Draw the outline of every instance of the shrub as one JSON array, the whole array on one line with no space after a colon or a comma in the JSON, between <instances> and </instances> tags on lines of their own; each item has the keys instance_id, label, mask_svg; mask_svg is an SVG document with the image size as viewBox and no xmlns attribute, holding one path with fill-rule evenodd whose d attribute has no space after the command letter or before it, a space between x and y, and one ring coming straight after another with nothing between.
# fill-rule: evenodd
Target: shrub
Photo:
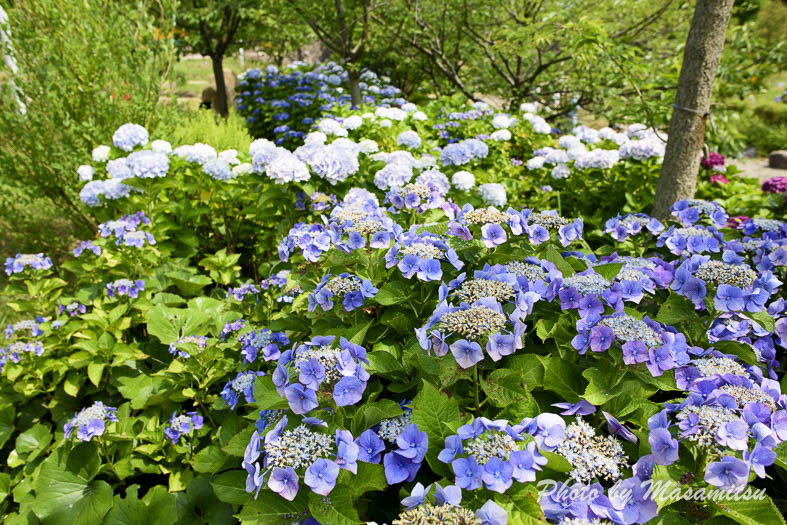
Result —
<instances>
[{"instance_id":1,"label":"shrub","mask_svg":"<svg viewBox=\"0 0 787 525\"><path fill-rule=\"evenodd\" d=\"M783 472L786 411L780 385L787 342L782 284L787 266L787 223L759 218L734 220L715 202L697 200L677 202L666 225L640 212L641 194L620 197L633 186L646 188L664 143L642 125L620 132L579 128L555 141L547 123L532 113L505 115L454 103L445 108L414 108L378 108L351 131L340 126L354 113L345 108L292 153L264 139L231 153L204 144L172 145L132 124L123 125L91 164L94 178L79 190L99 228L61 265L36 252L9 258L3 301L13 312L0 356L0 446L8 459L0 478L10 490L0 504L9 521L210 523L411 523L437 513L450 522L492 524L598 519L618 523L673 521L694 512L721 522L778 522L780 515L772 500L683 501L646 493L649 480L697 490L774 487L761 478ZM574 181L585 193L539 189L546 182ZM600 218L595 211L625 200L631 211ZM539 492L539 481L593 490ZM326 136L341 129L350 137Z\"/></svg>"},{"instance_id":2,"label":"shrub","mask_svg":"<svg viewBox=\"0 0 787 525\"><path fill-rule=\"evenodd\" d=\"M76 235L86 235L94 226L92 219L79 205L74 183L79 158L124 122L135 121L154 129L159 121L167 118L167 112L159 110L159 87L172 59L171 41L158 36L167 32L167 12L148 11L146 5L88 0L81 2L58 2L50 0L23 0L8 10L12 49L2 50L15 58L18 70L15 74L3 65L2 97L4 109L0 114L0 163L4 176L0 218L7 233L3 247L5 254L44 245L54 254L62 254L69 239ZM27 110L21 114L15 100L19 95Z\"/></svg>"}]
</instances>

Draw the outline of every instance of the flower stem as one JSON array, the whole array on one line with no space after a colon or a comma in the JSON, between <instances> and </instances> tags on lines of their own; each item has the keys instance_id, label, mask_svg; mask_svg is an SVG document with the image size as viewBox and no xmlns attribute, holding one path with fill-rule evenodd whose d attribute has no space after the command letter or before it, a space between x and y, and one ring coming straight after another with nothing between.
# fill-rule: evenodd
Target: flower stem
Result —
<instances>
[{"instance_id":1,"label":"flower stem","mask_svg":"<svg viewBox=\"0 0 787 525\"><path fill-rule=\"evenodd\" d=\"M481 409L479 398L479 388L478 367L476 366L473 367L474 386L474 390L475 412L477 418L480 414L480 407Z\"/></svg>"}]
</instances>

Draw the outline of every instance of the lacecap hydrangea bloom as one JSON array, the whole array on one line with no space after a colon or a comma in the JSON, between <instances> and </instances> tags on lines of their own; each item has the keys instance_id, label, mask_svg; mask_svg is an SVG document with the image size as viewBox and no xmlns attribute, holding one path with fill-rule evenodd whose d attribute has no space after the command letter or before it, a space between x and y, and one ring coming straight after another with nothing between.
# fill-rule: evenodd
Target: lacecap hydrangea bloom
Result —
<instances>
[{"instance_id":1,"label":"lacecap hydrangea bloom","mask_svg":"<svg viewBox=\"0 0 787 525\"><path fill-rule=\"evenodd\" d=\"M195 347L199 353L206 347L208 340L208 336L195 336L191 335L189 336L180 336L176 342L170 343L168 350L170 354L187 359L191 357L190 351Z\"/></svg>"},{"instance_id":2,"label":"lacecap hydrangea bloom","mask_svg":"<svg viewBox=\"0 0 787 525\"><path fill-rule=\"evenodd\" d=\"M178 444L181 437L191 435L193 431L201 429L203 425L203 417L193 411L182 414L173 413L169 422L169 425L165 426L164 433L167 438L171 440L173 444Z\"/></svg>"},{"instance_id":3,"label":"lacecap hydrangea bloom","mask_svg":"<svg viewBox=\"0 0 787 525\"><path fill-rule=\"evenodd\" d=\"M109 298L113 298L117 295L122 296L126 295L131 298L137 298L140 291L144 290L145 283L144 280L140 280L118 279L118 280L111 282L106 285L106 293Z\"/></svg>"},{"instance_id":4,"label":"lacecap hydrangea bloom","mask_svg":"<svg viewBox=\"0 0 787 525\"><path fill-rule=\"evenodd\" d=\"M420 345L425 350L434 350L437 356L444 356L450 351L461 368L470 368L485 358L483 350L495 361L522 348L522 339L525 332L525 324L521 321L522 311L518 308L511 314L506 314L498 300L493 297L483 297L471 303L463 302L458 306L451 306L445 299L439 304L425 325L415 332Z\"/></svg>"},{"instance_id":5,"label":"lacecap hydrangea bloom","mask_svg":"<svg viewBox=\"0 0 787 525\"><path fill-rule=\"evenodd\" d=\"M28 266L35 270L45 270L52 267L52 262L50 258L41 253L37 254L18 254L14 257L7 258L5 262L5 271L8 276L23 272L27 266Z\"/></svg>"},{"instance_id":6,"label":"lacecap hydrangea bloom","mask_svg":"<svg viewBox=\"0 0 787 525\"><path fill-rule=\"evenodd\" d=\"M79 257L83 252L88 251L92 252L93 254L97 256L101 255L101 248L93 243L92 241L80 241L76 248L74 248L73 253L74 257Z\"/></svg>"},{"instance_id":7,"label":"lacecap hydrangea bloom","mask_svg":"<svg viewBox=\"0 0 787 525\"><path fill-rule=\"evenodd\" d=\"M354 442L351 433L338 428L332 436L321 429L328 424L315 418L304 418L297 426L288 428L289 418L284 414L276 425L262 436L259 431L254 432L245 451L242 466L247 471L246 492L254 492L256 497L263 485L286 500L292 501L298 494L301 480L315 493L327 497L334 488L341 469L357 473L358 446Z\"/></svg>"},{"instance_id":8,"label":"lacecap hydrangea bloom","mask_svg":"<svg viewBox=\"0 0 787 525\"><path fill-rule=\"evenodd\" d=\"M18 341L11 344L6 348L2 348L3 354L9 360L15 363L19 363L23 354L28 354L38 356L44 355L44 348L40 341L28 342Z\"/></svg>"},{"instance_id":9,"label":"lacecap hydrangea bloom","mask_svg":"<svg viewBox=\"0 0 787 525\"><path fill-rule=\"evenodd\" d=\"M560 244L565 247L577 240L581 240L584 226L580 218L572 220L559 216L557 212L553 210L538 212L528 209L524 209L520 214L520 219L524 224L524 228L528 235L530 242L537 245L550 240L551 232L556 231Z\"/></svg>"},{"instance_id":10,"label":"lacecap hydrangea bloom","mask_svg":"<svg viewBox=\"0 0 787 525\"><path fill-rule=\"evenodd\" d=\"M646 229L653 235L658 235L664 230L664 226L661 222L654 218L642 213L634 213L636 214L619 215L606 221L604 232L612 236L616 241L621 242L625 241L628 237L637 235Z\"/></svg>"},{"instance_id":11,"label":"lacecap hydrangea bloom","mask_svg":"<svg viewBox=\"0 0 787 525\"><path fill-rule=\"evenodd\" d=\"M671 212L683 226L691 226L698 222L703 218L707 218L715 227L720 228L725 226L729 217L725 210L715 202L697 199L686 199L675 202L671 208Z\"/></svg>"},{"instance_id":12,"label":"lacecap hydrangea bloom","mask_svg":"<svg viewBox=\"0 0 787 525\"><path fill-rule=\"evenodd\" d=\"M547 461L539 452L534 441L525 444L521 426L513 427L505 420L497 420L493 421L480 416L471 423L459 427L456 435L448 436L445 440L445 446L438 456L439 461L450 464L455 476L454 482L460 489L475 490L484 487L493 492L504 493L511 487L514 481L521 483L536 481L536 474Z\"/></svg>"},{"instance_id":13,"label":"lacecap hydrangea bloom","mask_svg":"<svg viewBox=\"0 0 787 525\"><path fill-rule=\"evenodd\" d=\"M308 296L309 306L309 311L314 311L318 306L324 311L330 311L334 306L334 298L341 299L341 304L345 311L350 311L363 306L365 299L373 298L378 291L368 279L364 279L356 275L345 272L337 276L328 273L323 277L315 290Z\"/></svg>"},{"instance_id":14,"label":"lacecap hydrangea bloom","mask_svg":"<svg viewBox=\"0 0 787 525\"><path fill-rule=\"evenodd\" d=\"M414 226L399 238L385 255L386 268L397 266L405 278L409 279L414 276L423 281L437 281L442 279L441 261L445 261L451 264L456 270L460 270L464 264L459 258L455 251L447 245L444 238L429 232L417 233L418 227Z\"/></svg>"},{"instance_id":15,"label":"lacecap hydrangea bloom","mask_svg":"<svg viewBox=\"0 0 787 525\"><path fill-rule=\"evenodd\" d=\"M287 400L291 410L297 414L305 414L318 407L318 392L332 392L332 399L337 406L353 405L361 400L370 376L364 365L369 365L365 349L341 336L337 345L335 336L317 336L306 342L282 353L278 360L278 364L272 378L279 394Z\"/></svg>"},{"instance_id":16,"label":"lacecap hydrangea bloom","mask_svg":"<svg viewBox=\"0 0 787 525\"><path fill-rule=\"evenodd\" d=\"M44 333L40 328L41 324L47 321L47 318L38 315L36 318L19 321L15 323L9 323L5 331L5 338L11 338L14 333L29 330L31 337L38 337Z\"/></svg>"},{"instance_id":17,"label":"lacecap hydrangea bloom","mask_svg":"<svg viewBox=\"0 0 787 525\"><path fill-rule=\"evenodd\" d=\"M278 359L281 353L281 348L289 344L289 340L284 332L273 332L267 329L257 329L242 335L238 339L242 346L240 351L245 363L254 363L261 352L264 361L269 361Z\"/></svg>"},{"instance_id":18,"label":"lacecap hydrangea bloom","mask_svg":"<svg viewBox=\"0 0 787 525\"><path fill-rule=\"evenodd\" d=\"M222 398L233 411L236 407L241 395L243 395L247 403L253 403L255 400L253 395L254 385L257 377L266 375L261 371L246 371L239 372L235 378L226 383L221 393Z\"/></svg>"},{"instance_id":19,"label":"lacecap hydrangea bloom","mask_svg":"<svg viewBox=\"0 0 787 525\"><path fill-rule=\"evenodd\" d=\"M76 436L78 440L85 441L89 441L94 437L100 437L104 433L107 422L115 422L119 421L115 413L117 409L113 407L105 406L102 402L98 401L91 406L83 409L64 425L64 429L65 439L69 438L74 429L77 429Z\"/></svg>"}]
</instances>

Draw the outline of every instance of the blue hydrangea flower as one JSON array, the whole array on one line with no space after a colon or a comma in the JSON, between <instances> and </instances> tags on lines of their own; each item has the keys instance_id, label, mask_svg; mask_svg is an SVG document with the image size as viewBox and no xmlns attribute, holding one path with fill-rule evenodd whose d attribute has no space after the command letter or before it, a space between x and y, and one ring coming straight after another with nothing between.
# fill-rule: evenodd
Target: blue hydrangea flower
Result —
<instances>
[{"instance_id":1,"label":"blue hydrangea flower","mask_svg":"<svg viewBox=\"0 0 787 525\"><path fill-rule=\"evenodd\" d=\"M233 298L238 301L243 301L246 295L250 295L251 294L255 295L261 292L259 290L252 282L247 282L240 286L235 288L229 288L224 298L234 297Z\"/></svg>"},{"instance_id":2,"label":"blue hydrangea flower","mask_svg":"<svg viewBox=\"0 0 787 525\"><path fill-rule=\"evenodd\" d=\"M143 127L139 125L131 123L127 123L120 126L113 134L113 142L114 146L124 151L129 152L133 151L136 146L145 146L149 139L148 131Z\"/></svg>"},{"instance_id":3,"label":"blue hydrangea flower","mask_svg":"<svg viewBox=\"0 0 787 525\"><path fill-rule=\"evenodd\" d=\"M334 305L333 298L342 298L342 307L348 312L363 306L365 299L373 298L379 290L368 280L346 272L334 277L330 274L326 274L322 279L315 290L308 296L309 306L309 311L314 311L318 306L324 311L330 311Z\"/></svg>"},{"instance_id":4,"label":"blue hydrangea flower","mask_svg":"<svg viewBox=\"0 0 787 525\"><path fill-rule=\"evenodd\" d=\"M139 191L132 186L124 184L119 179L109 179L107 180L94 180L87 183L80 191L79 197L82 202L91 207L102 205L102 198L110 200L115 200L127 197L133 191Z\"/></svg>"},{"instance_id":5,"label":"blue hydrangea flower","mask_svg":"<svg viewBox=\"0 0 787 525\"><path fill-rule=\"evenodd\" d=\"M315 425L304 417L301 423L293 428L288 428L288 418L285 414L272 429L263 434L255 431L245 451L242 465L247 472L246 491L255 493L255 498L262 486L266 484L269 489L290 501L298 495L300 479L317 494L328 497L335 485L341 469L356 473L358 450L349 431L337 429L332 437L321 429L322 425Z\"/></svg>"},{"instance_id":6,"label":"blue hydrangea flower","mask_svg":"<svg viewBox=\"0 0 787 525\"><path fill-rule=\"evenodd\" d=\"M254 385L257 377L266 375L261 371L245 371L238 373L236 377L226 383L221 393L222 398L233 411L236 407L241 395L243 395L247 403L253 403L255 400L253 396Z\"/></svg>"},{"instance_id":7,"label":"blue hydrangea flower","mask_svg":"<svg viewBox=\"0 0 787 525\"><path fill-rule=\"evenodd\" d=\"M521 431L517 431L505 420L493 421L480 417L458 428L456 435L446 438L445 445L438 458L442 462L451 464L455 477L456 485L469 491L484 487L495 492L504 493L515 480L521 483L535 481L536 474L547 461L538 451L534 442L525 444Z\"/></svg>"},{"instance_id":8,"label":"blue hydrangea flower","mask_svg":"<svg viewBox=\"0 0 787 525\"><path fill-rule=\"evenodd\" d=\"M221 331L220 336L222 343L226 340L227 336L234 332L237 332L245 327L245 321L242 319L236 319L238 320L230 321L226 322L224 326Z\"/></svg>"},{"instance_id":9,"label":"blue hydrangea flower","mask_svg":"<svg viewBox=\"0 0 787 525\"><path fill-rule=\"evenodd\" d=\"M317 336L310 341L282 353L278 360L278 365L273 377L273 381L280 395L287 398L291 409L297 414L304 414L318 407L316 393L320 391L332 391L333 399L337 406L351 405L360 401L370 375L364 366L369 364L365 349L341 337L338 347L335 343L335 336Z\"/></svg>"},{"instance_id":10,"label":"blue hydrangea flower","mask_svg":"<svg viewBox=\"0 0 787 525\"><path fill-rule=\"evenodd\" d=\"M190 350L190 346L196 346L200 353L207 346L208 336L180 336L176 342L170 344L168 349L171 354L187 359L192 356L185 350ZM184 347L180 346L182 345L187 345Z\"/></svg>"},{"instance_id":11,"label":"blue hydrangea flower","mask_svg":"<svg viewBox=\"0 0 787 525\"><path fill-rule=\"evenodd\" d=\"M168 426L165 426L164 433L167 438L171 440L173 444L177 444L182 436L187 436L191 435L193 431L201 429L203 425L203 417L193 411L178 415L176 412L173 413Z\"/></svg>"},{"instance_id":12,"label":"blue hydrangea flower","mask_svg":"<svg viewBox=\"0 0 787 525\"><path fill-rule=\"evenodd\" d=\"M289 344L289 340L284 332L273 332L267 329L258 329L242 335L238 339L242 346L241 353L245 362L250 363L255 362L260 351L265 361L276 360L281 356L280 347L285 346Z\"/></svg>"},{"instance_id":13,"label":"blue hydrangea flower","mask_svg":"<svg viewBox=\"0 0 787 525\"><path fill-rule=\"evenodd\" d=\"M45 270L52 267L52 262L50 258L41 253L38 254L18 254L14 257L7 258L5 262L5 270L7 275L11 275L23 272L28 265L35 270Z\"/></svg>"},{"instance_id":14,"label":"blue hydrangea flower","mask_svg":"<svg viewBox=\"0 0 787 525\"><path fill-rule=\"evenodd\" d=\"M657 243L658 247L666 246L674 255L693 254L698 254L706 252L718 253L721 249L723 238L722 234L712 226L707 226L695 225L687 227L678 227L672 226L658 236Z\"/></svg>"},{"instance_id":15,"label":"blue hydrangea flower","mask_svg":"<svg viewBox=\"0 0 787 525\"><path fill-rule=\"evenodd\" d=\"M127 235L134 232L138 232L140 225L148 225L151 223L142 211L132 214L128 214L123 216L118 219L105 222L100 224L98 229L100 236L104 238L114 236L116 240L116 245L120 246L124 241ZM144 244L145 239L151 244L155 244L155 239L149 234L134 236L127 245L141 247L140 243Z\"/></svg>"},{"instance_id":16,"label":"blue hydrangea flower","mask_svg":"<svg viewBox=\"0 0 787 525\"><path fill-rule=\"evenodd\" d=\"M423 281L437 281L442 279L441 261L445 261L451 264L456 270L460 270L464 264L453 249L449 247L444 238L429 232L417 233L416 225L400 237L385 255L386 268L390 268L396 265L404 277L409 279L414 276Z\"/></svg>"},{"instance_id":17,"label":"blue hydrangea flower","mask_svg":"<svg viewBox=\"0 0 787 525\"><path fill-rule=\"evenodd\" d=\"M331 236L322 225L316 224L310 225L300 222L289 230L288 234L280 243L278 249L278 254L281 261L287 261L296 248L300 249L303 256L308 262L318 262L320 255L331 248Z\"/></svg>"},{"instance_id":18,"label":"blue hydrangea flower","mask_svg":"<svg viewBox=\"0 0 787 525\"><path fill-rule=\"evenodd\" d=\"M450 306L445 300L441 302L425 325L415 331L419 343L424 350L434 349L436 355L443 356L450 350L460 367L469 368L484 359L481 344L492 359L497 362L504 356L509 355L522 348L522 340L525 330L525 325L520 319L521 313L515 310L513 314L506 314L498 301L490 296L476 300L470 304L462 302L459 307Z\"/></svg>"},{"instance_id":19,"label":"blue hydrangea flower","mask_svg":"<svg viewBox=\"0 0 787 525\"><path fill-rule=\"evenodd\" d=\"M581 240L584 226L581 219L570 220L559 216L555 210L539 212L536 213L529 209L524 209L520 214L521 220L528 235L530 242L537 245L549 240L551 231L557 231L558 239L561 245L565 247L577 240Z\"/></svg>"},{"instance_id":20,"label":"blue hydrangea flower","mask_svg":"<svg viewBox=\"0 0 787 525\"><path fill-rule=\"evenodd\" d=\"M15 363L19 363L21 359L22 354L29 354L37 356L43 355L44 351L43 345L39 341L27 342L18 341L9 345L6 349L2 349L4 354L7 358L9 360Z\"/></svg>"},{"instance_id":21,"label":"blue hydrangea flower","mask_svg":"<svg viewBox=\"0 0 787 525\"><path fill-rule=\"evenodd\" d=\"M109 298L113 298L117 295L122 296L126 295L131 298L137 298L140 291L144 290L145 283L144 280L140 280L118 279L118 280L111 282L106 285L106 293Z\"/></svg>"},{"instance_id":22,"label":"blue hydrangea flower","mask_svg":"<svg viewBox=\"0 0 787 525\"><path fill-rule=\"evenodd\" d=\"M48 320L48 318L38 316L33 319L22 320L12 324L9 323L5 331L5 338L11 338L13 334L20 331L29 330L32 337L37 337L45 333L40 329L40 325Z\"/></svg>"},{"instance_id":23,"label":"blue hydrangea flower","mask_svg":"<svg viewBox=\"0 0 787 525\"><path fill-rule=\"evenodd\" d=\"M134 151L126 157L126 164L130 170L133 177L142 178L159 178L167 175L169 168L169 158L166 154L149 150ZM109 171L109 164L107 168Z\"/></svg>"},{"instance_id":24,"label":"blue hydrangea flower","mask_svg":"<svg viewBox=\"0 0 787 525\"><path fill-rule=\"evenodd\" d=\"M383 458L383 462L386 479L389 484L394 484L413 480L419 470L428 448L428 437L425 432L421 432L416 424L412 423L405 428L397 438L396 442L397 448L387 453Z\"/></svg>"},{"instance_id":25,"label":"blue hydrangea flower","mask_svg":"<svg viewBox=\"0 0 787 525\"><path fill-rule=\"evenodd\" d=\"M72 302L66 305L58 305L58 314L60 315L66 312L70 317L74 317L80 314L86 314L86 305L82 304L78 302Z\"/></svg>"},{"instance_id":26,"label":"blue hydrangea flower","mask_svg":"<svg viewBox=\"0 0 787 525\"><path fill-rule=\"evenodd\" d=\"M81 241L75 249L74 247L73 253L74 257L79 257L85 251L91 251L94 255L99 256L101 253L101 247L97 246L91 241Z\"/></svg>"},{"instance_id":27,"label":"blue hydrangea flower","mask_svg":"<svg viewBox=\"0 0 787 525\"><path fill-rule=\"evenodd\" d=\"M716 202L697 199L684 199L674 203L671 209L672 216L673 214L683 226L691 226L699 222L701 218L706 217L717 229L725 226L729 217L725 210Z\"/></svg>"},{"instance_id":28,"label":"blue hydrangea flower","mask_svg":"<svg viewBox=\"0 0 787 525\"><path fill-rule=\"evenodd\" d=\"M661 222L654 218L642 213L634 213L636 214L619 215L606 221L605 226L604 233L611 235L616 241L621 242L625 241L628 237L637 235L646 229L653 235L658 235L664 230L664 226Z\"/></svg>"},{"instance_id":29,"label":"blue hydrangea flower","mask_svg":"<svg viewBox=\"0 0 787 525\"><path fill-rule=\"evenodd\" d=\"M75 428L77 430L76 437L82 441L89 441L94 437L103 435L105 428L106 422L115 422L119 421L115 413L117 409L113 407L105 406L102 402L98 401L91 406L83 409L64 425L65 438L68 439Z\"/></svg>"}]
</instances>

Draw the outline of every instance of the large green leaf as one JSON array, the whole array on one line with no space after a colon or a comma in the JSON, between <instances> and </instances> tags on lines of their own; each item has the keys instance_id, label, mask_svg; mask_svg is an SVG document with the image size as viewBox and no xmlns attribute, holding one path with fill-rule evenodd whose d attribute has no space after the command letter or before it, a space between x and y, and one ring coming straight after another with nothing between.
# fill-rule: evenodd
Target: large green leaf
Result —
<instances>
[{"instance_id":1,"label":"large green leaf","mask_svg":"<svg viewBox=\"0 0 787 525\"><path fill-rule=\"evenodd\" d=\"M31 461L44 452L47 446L52 441L52 435L48 426L42 423L38 423L17 437L16 442L16 452L21 457L25 457L26 461Z\"/></svg>"},{"instance_id":2,"label":"large green leaf","mask_svg":"<svg viewBox=\"0 0 787 525\"><path fill-rule=\"evenodd\" d=\"M412 403L412 421L418 425L419 429L427 434L429 441L429 447L426 458L433 471L440 475L449 476L450 472L446 465L438 460L437 456L442 448L446 437L455 433L448 424L461 421L459 409L456 400L440 392L428 382L424 381L422 390L415 398Z\"/></svg>"},{"instance_id":3,"label":"large green leaf","mask_svg":"<svg viewBox=\"0 0 787 525\"><path fill-rule=\"evenodd\" d=\"M75 461L69 461L68 453L62 448L57 450L42 463L40 474L34 485L36 500L33 511L44 524L93 525L100 523L113 504L113 492L109 484L102 480L91 480L92 476L86 470L76 468Z\"/></svg>"},{"instance_id":4,"label":"large green leaf","mask_svg":"<svg viewBox=\"0 0 787 525\"><path fill-rule=\"evenodd\" d=\"M295 499L291 502L265 488L261 490L256 499L247 502L236 516L243 524L276 525L291 525L294 517L301 516L306 517L308 501L308 487L302 487Z\"/></svg>"},{"instance_id":5,"label":"large green leaf","mask_svg":"<svg viewBox=\"0 0 787 525\"><path fill-rule=\"evenodd\" d=\"M218 475L210 482L218 499L224 502L236 505L245 503L251 498L252 494L245 492L245 486L247 474L245 470L231 470Z\"/></svg>"},{"instance_id":6,"label":"large green leaf","mask_svg":"<svg viewBox=\"0 0 787 525\"><path fill-rule=\"evenodd\" d=\"M560 395L565 400L574 403L580 401L580 393L585 392L585 387L580 368L576 365L554 355L548 357L540 356L543 365L545 370L544 379L544 388L552 391Z\"/></svg>"},{"instance_id":7,"label":"large green leaf","mask_svg":"<svg viewBox=\"0 0 787 525\"><path fill-rule=\"evenodd\" d=\"M753 499L736 501L731 499L720 502L714 502L717 509L717 515L727 516L736 522L745 525L785 525L785 519L770 497L766 496L761 500Z\"/></svg>"},{"instance_id":8,"label":"large green leaf","mask_svg":"<svg viewBox=\"0 0 787 525\"><path fill-rule=\"evenodd\" d=\"M125 491L126 497L122 499L120 495L114 496L114 505L107 515L103 525L167 525L173 523L176 516L176 498L173 494L169 494L164 486L160 485L155 486L148 491L142 499L138 498L139 487L131 484Z\"/></svg>"},{"instance_id":9,"label":"large green leaf","mask_svg":"<svg viewBox=\"0 0 787 525\"><path fill-rule=\"evenodd\" d=\"M349 485L337 483L327 498L309 491L308 495L309 499L309 509L312 516L320 523L335 525L358 525L361 521L353 505L354 497L353 489ZM309 490L305 486L302 490Z\"/></svg>"},{"instance_id":10,"label":"large green leaf","mask_svg":"<svg viewBox=\"0 0 787 525\"><path fill-rule=\"evenodd\" d=\"M656 320L662 323L670 325L678 323L682 321L697 319L695 307L693 303L687 299L671 291L668 298L660 307L657 315Z\"/></svg>"},{"instance_id":11,"label":"large green leaf","mask_svg":"<svg viewBox=\"0 0 787 525\"><path fill-rule=\"evenodd\" d=\"M411 295L413 288L411 283L399 281L390 281L380 288L378 292L374 297L374 301L382 305L392 305L401 303L407 300Z\"/></svg>"}]
</instances>

